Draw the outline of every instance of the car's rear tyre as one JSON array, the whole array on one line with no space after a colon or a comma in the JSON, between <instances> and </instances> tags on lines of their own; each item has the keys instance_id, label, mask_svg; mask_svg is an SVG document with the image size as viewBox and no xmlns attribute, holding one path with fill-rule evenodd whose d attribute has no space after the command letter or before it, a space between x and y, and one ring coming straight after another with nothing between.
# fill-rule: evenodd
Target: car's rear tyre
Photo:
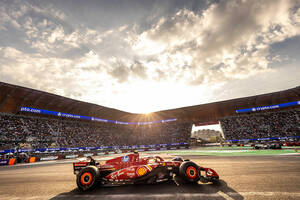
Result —
<instances>
[{"instance_id":1,"label":"car's rear tyre","mask_svg":"<svg viewBox=\"0 0 300 200\"><path fill-rule=\"evenodd\" d=\"M83 169L82 169L77 176L76 181L78 187L81 191L85 191L93 189L97 184L97 180L98 176L97 171L92 167L87 167Z\"/></svg>"},{"instance_id":2,"label":"car's rear tyre","mask_svg":"<svg viewBox=\"0 0 300 200\"><path fill-rule=\"evenodd\" d=\"M199 168L195 163L188 161L186 161L181 164L179 168L179 174L186 182L191 183L197 183L199 181L200 177L200 172Z\"/></svg>"}]
</instances>

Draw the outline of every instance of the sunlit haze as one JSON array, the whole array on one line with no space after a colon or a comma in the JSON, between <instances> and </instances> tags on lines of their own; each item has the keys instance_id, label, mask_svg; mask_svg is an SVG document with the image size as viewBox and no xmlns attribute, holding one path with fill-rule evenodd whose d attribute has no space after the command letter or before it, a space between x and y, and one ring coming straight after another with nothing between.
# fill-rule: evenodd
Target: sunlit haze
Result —
<instances>
[{"instance_id":1,"label":"sunlit haze","mask_svg":"<svg viewBox=\"0 0 300 200\"><path fill-rule=\"evenodd\" d=\"M219 1L174 1L169 0L163 1L142 0L102 1L90 0L80 1L65 0L29 1L0 1L0 81L40 90L87 102L135 113L145 113L230 99L289 89L300 85L300 1L296 0L261 0L241 1L237 0Z\"/></svg>"}]
</instances>

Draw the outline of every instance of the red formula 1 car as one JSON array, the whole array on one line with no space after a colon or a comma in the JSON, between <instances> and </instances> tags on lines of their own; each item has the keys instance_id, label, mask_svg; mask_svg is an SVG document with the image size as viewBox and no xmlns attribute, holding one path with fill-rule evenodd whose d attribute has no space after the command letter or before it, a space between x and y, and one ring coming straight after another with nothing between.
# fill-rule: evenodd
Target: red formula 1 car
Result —
<instances>
[{"instance_id":1,"label":"red formula 1 car","mask_svg":"<svg viewBox=\"0 0 300 200\"><path fill-rule=\"evenodd\" d=\"M83 191L89 190L93 188L97 185L106 186L129 184L151 184L163 182L170 180L174 180L174 177L179 178L185 182L196 183L200 180L202 182L217 182L219 178L218 174L212 169L199 166L193 162L176 157L170 161L166 161L158 156L149 156L140 158L138 153L134 153L118 157L108 160L103 164L98 164L91 156L89 161L73 163L74 172L77 176L76 180L78 188Z\"/></svg>"}]
</instances>

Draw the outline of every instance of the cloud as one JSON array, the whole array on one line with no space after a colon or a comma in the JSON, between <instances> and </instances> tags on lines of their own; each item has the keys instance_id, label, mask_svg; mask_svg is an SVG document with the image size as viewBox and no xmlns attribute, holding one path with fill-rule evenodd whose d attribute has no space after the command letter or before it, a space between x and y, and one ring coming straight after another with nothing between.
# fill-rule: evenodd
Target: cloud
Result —
<instances>
[{"instance_id":1,"label":"cloud","mask_svg":"<svg viewBox=\"0 0 300 200\"><path fill-rule=\"evenodd\" d=\"M0 77L1 81L19 84L25 86L74 98L79 98L80 94L82 94L86 91L85 85L93 85L96 79L98 84L106 79L97 80L96 77L102 78L103 74L102 70L95 70L91 73L87 73L85 72L91 68L100 69L102 64L98 56L90 52L77 59L73 60L51 57L53 58L44 58L37 54L27 54L10 47L0 48Z\"/></svg>"},{"instance_id":2,"label":"cloud","mask_svg":"<svg viewBox=\"0 0 300 200\"><path fill-rule=\"evenodd\" d=\"M50 5L46 6L51 10L56 10L52 14L44 8L29 4L25 4L16 18L24 17L24 19L15 21L24 29L27 38L25 42L33 49L43 55L48 55L52 57L64 57L68 59L73 55L80 56L91 51L100 56L110 75L121 83L136 79L146 79L161 80L166 79L176 81L182 81L192 85L246 78L251 75L268 71L272 61L271 57L281 59L275 55L270 55L269 49L271 45L299 34L299 10L295 1L263 1L265 2L232 0L230 1L222 1L209 5L206 9L199 11L191 10L184 8L179 10L174 14L161 17L147 30L140 33L135 30L137 26L122 25L114 29L109 29L105 31L100 31L78 26L70 29L63 20L67 17ZM113 58L122 59L122 64L109 61ZM40 15L27 14L32 12Z\"/></svg>"},{"instance_id":3,"label":"cloud","mask_svg":"<svg viewBox=\"0 0 300 200\"><path fill-rule=\"evenodd\" d=\"M102 42L102 39L107 33L101 34L96 31L83 26L73 27L65 20L66 16L51 4L40 2L38 5L33 2L21 1L12 1L10 2L0 2L1 7L0 8L0 28L1 34L6 36L6 39L10 40L11 42L0 41L2 44L6 45L27 51L38 52L42 54L59 57L66 56L70 56L70 52L77 54L80 53L85 53L93 49L93 46ZM19 42L12 42L15 40ZM123 27L124 30L127 27Z\"/></svg>"},{"instance_id":4,"label":"cloud","mask_svg":"<svg viewBox=\"0 0 300 200\"><path fill-rule=\"evenodd\" d=\"M132 61L125 59L122 60L113 58L112 60L110 69L108 69L109 74L120 83L123 83L131 81L128 79L132 79L134 80L138 79L145 80L148 78L147 69L143 64L137 61L132 62Z\"/></svg>"},{"instance_id":5,"label":"cloud","mask_svg":"<svg viewBox=\"0 0 300 200\"><path fill-rule=\"evenodd\" d=\"M233 79L242 79L255 74L268 71L272 60L268 60L270 45L283 41L300 33L299 8L299 1L243 1L234 0L230 1L221 1L218 3L210 5L207 9L200 12L194 12L187 9L183 9L179 11L173 16L168 18L163 17L148 30L137 36L131 41L136 41L132 48L141 56L145 56L151 54L158 55L157 66L167 65L169 68L168 73L176 79L181 79L183 72L182 66L189 65L189 76L185 77L187 82L193 85L197 84L228 80Z\"/></svg>"},{"instance_id":6,"label":"cloud","mask_svg":"<svg viewBox=\"0 0 300 200\"><path fill-rule=\"evenodd\" d=\"M96 8L89 8L89 4L84 5L86 9L82 11L83 19L78 21L79 14L72 10L81 10L78 2L71 5L65 2L58 2L54 4L50 2L8 1L0 2L0 80L35 88L108 106L122 108L129 104L140 103L139 107L143 108L142 102L153 103L158 106L181 106L200 103L200 99L207 100L214 95L218 96L212 91L218 91L222 100L221 92L226 87L238 88L239 83L249 84L254 77L262 78L264 74L273 74L277 77L279 72L285 71L283 63L292 63L291 59L297 59L298 41L294 39L296 52L291 53L292 49L276 51L280 47L284 46L291 38L298 38L300 34L300 1L284 0L273 1L269 0L262 1L250 0L226 0L209 3L186 3L182 1L158 3L141 3L133 9L127 5L125 10L119 11L112 2L106 2L101 14L97 15L99 4L94 2ZM240 94L247 86L236 89L236 95ZM92 17L94 22L99 21L94 27L92 21L83 21ZM131 12L140 6L143 11ZM164 99L150 99L157 95ZM134 100L134 93L139 93L139 97ZM268 76L268 81L273 82L272 76ZM117 99L127 99L120 103ZM183 99L190 95L192 99ZM92 14L86 10L94 10ZM295 69L293 68L294 76L296 77ZM292 77L294 83L298 81ZM169 103L172 96L173 103Z\"/></svg>"},{"instance_id":7,"label":"cloud","mask_svg":"<svg viewBox=\"0 0 300 200\"><path fill-rule=\"evenodd\" d=\"M147 70L145 66L141 63L137 61L135 61L130 68L132 73L133 73L133 75L139 78L143 79L147 79Z\"/></svg>"},{"instance_id":8,"label":"cloud","mask_svg":"<svg viewBox=\"0 0 300 200\"><path fill-rule=\"evenodd\" d=\"M110 72L110 74L113 78L117 79L119 83L122 83L127 82L130 72L128 67L123 63L121 61L117 61Z\"/></svg>"},{"instance_id":9,"label":"cloud","mask_svg":"<svg viewBox=\"0 0 300 200\"><path fill-rule=\"evenodd\" d=\"M30 42L31 47L43 53L50 53L55 55L60 56L62 52L66 52L73 49L79 49L86 48L92 50L94 45L99 45L102 41L103 34L102 36L97 32L93 30L82 28L68 33L65 28L62 24L56 24L51 21L44 19L42 25L42 30L35 28L42 24L39 22L34 24L32 19L28 18L27 23L27 31L26 29L27 36Z\"/></svg>"}]
</instances>

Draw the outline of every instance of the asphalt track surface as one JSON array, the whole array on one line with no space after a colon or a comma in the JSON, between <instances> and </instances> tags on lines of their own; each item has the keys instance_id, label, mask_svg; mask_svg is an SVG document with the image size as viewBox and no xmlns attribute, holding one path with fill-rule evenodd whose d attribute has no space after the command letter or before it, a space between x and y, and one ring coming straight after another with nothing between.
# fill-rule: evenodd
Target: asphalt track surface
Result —
<instances>
[{"instance_id":1,"label":"asphalt track surface","mask_svg":"<svg viewBox=\"0 0 300 200\"><path fill-rule=\"evenodd\" d=\"M29 200L42 199L60 200L71 199L107 199L111 200L120 199L132 200L137 199L168 199L172 200L183 199L282 199L300 199L300 156L296 155L274 156L240 156L236 157L224 156L194 156L184 156L184 158L188 158L205 167L210 167L214 169L219 173L221 180L219 184L178 185L173 181L156 185L133 185L113 187L97 187L95 190L83 193L78 190L75 181L75 177L72 172L72 164L63 162L59 163L53 162L44 163L39 165L25 165L0 167L0 200L13 199L31 199Z\"/></svg>"}]
</instances>

